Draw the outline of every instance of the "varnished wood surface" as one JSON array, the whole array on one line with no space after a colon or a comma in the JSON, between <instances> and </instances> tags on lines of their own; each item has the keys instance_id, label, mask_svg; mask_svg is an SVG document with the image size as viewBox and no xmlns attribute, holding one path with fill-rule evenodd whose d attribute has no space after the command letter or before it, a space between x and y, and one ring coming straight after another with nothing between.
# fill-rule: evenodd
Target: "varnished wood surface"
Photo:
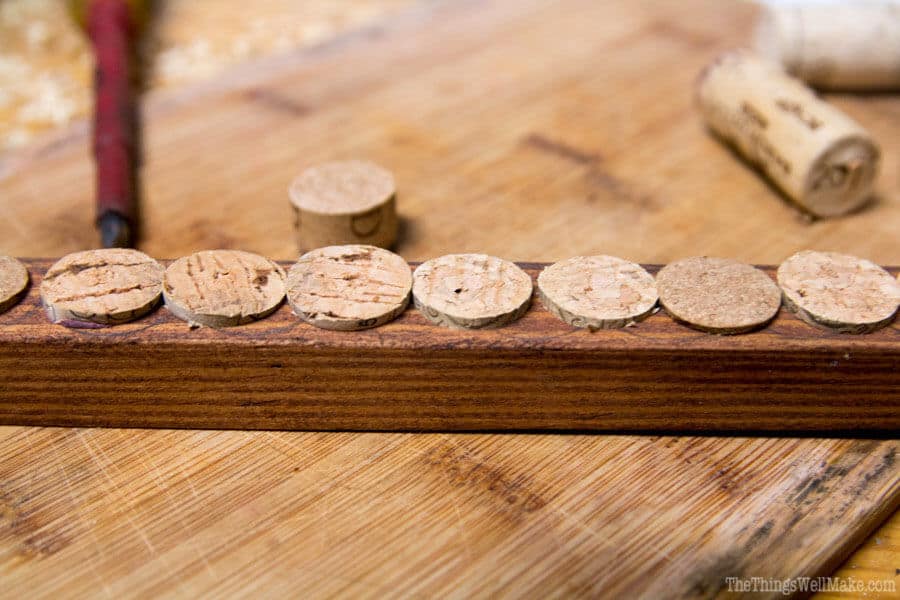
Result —
<instances>
[{"instance_id":1,"label":"varnished wood surface","mask_svg":"<svg viewBox=\"0 0 900 600\"><path fill-rule=\"evenodd\" d=\"M894 506L898 473L890 442L680 437L661 452L648 437L600 436L336 434L37 429L11 427L0 430L3 505L0 545L7 592L60 590L190 596L205 590L248 594L262 592L363 593L450 591L484 595L495 590L635 594L653 584L709 597L729 572L773 576L828 573ZM804 247L842 251L897 265L899 102L890 95L828 97L876 133L885 153L877 203L850 218L809 223L704 132L688 91L697 72L717 51L742 43L751 28L752 8L745 4L706 1L648 2L429 2L386 23L307 52L272 58L205 85L149 97L146 108L143 249L157 256L176 256L211 247L238 247L285 259L294 259L286 186L305 165L357 155L377 160L397 173L404 226L399 252L415 261L453 251L486 251L514 260L548 261L599 251L657 264L693 254L715 254L771 265ZM91 169L86 125L79 124L20 152L0 156L0 251L17 256L54 256L93 246ZM539 519L511 518L494 479L498 474L521 489L553 489ZM457 445L470 458L429 468L412 458L443 444ZM749 553L744 538L772 521L767 537ZM883 482L865 492L866 473Z\"/></svg>"},{"instance_id":2,"label":"varnished wood surface","mask_svg":"<svg viewBox=\"0 0 900 600\"><path fill-rule=\"evenodd\" d=\"M164 309L130 323L102 329L71 329L48 322L37 289L51 261L28 261L34 284L20 304L0 317L0 424L254 429L359 430L587 430L610 431L818 431L862 434L900 431L900 328L891 326L867 335L842 335L802 322L785 309L765 329L738 336L714 336L679 325L661 311L631 328L592 332L571 327L553 316L537 300L520 320L499 329L461 331L435 326L413 308L385 326L358 332L329 332L304 323L285 304L271 316L249 325L225 329L193 328ZM522 265L534 280L544 265Z\"/></svg>"}]
</instances>

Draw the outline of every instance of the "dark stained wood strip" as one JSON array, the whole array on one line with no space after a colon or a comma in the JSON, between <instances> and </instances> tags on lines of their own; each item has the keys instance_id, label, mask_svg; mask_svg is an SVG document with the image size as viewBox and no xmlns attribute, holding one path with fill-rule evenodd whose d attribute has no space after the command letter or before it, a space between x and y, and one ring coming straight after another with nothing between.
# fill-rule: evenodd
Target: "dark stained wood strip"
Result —
<instances>
[{"instance_id":1,"label":"dark stained wood strip","mask_svg":"<svg viewBox=\"0 0 900 600\"><path fill-rule=\"evenodd\" d=\"M556 319L537 302L519 321L498 330L458 331L433 326L413 308L383 327L361 332L329 332L304 323L284 306L262 321L225 330L192 329L163 309L135 322L105 329L73 330L48 323L37 293L49 260L27 261L34 283L23 301L0 318L0 424L85 426L274 429L421 430L558 430L740 432L785 431L880 433L900 431L900 334L897 324L864 336L841 335L809 325L783 310L768 328L740 336L714 336L682 327L660 312L632 328L592 332L573 328ZM526 264L522 266L535 278L542 265Z\"/></svg>"}]
</instances>

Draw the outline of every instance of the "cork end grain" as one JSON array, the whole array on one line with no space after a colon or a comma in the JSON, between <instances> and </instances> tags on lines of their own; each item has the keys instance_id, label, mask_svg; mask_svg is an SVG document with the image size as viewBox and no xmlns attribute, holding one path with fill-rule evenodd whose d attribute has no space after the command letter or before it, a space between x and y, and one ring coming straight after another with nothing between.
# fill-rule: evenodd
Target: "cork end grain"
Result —
<instances>
[{"instance_id":1,"label":"cork end grain","mask_svg":"<svg viewBox=\"0 0 900 600\"><path fill-rule=\"evenodd\" d=\"M594 330L617 328L631 325L649 316L657 306L658 296L655 279L639 265L616 257L601 255L597 256L575 257L553 264L542 271L538 278L538 294L546 308L558 318L572 326Z\"/></svg>"},{"instance_id":2,"label":"cork end grain","mask_svg":"<svg viewBox=\"0 0 900 600\"><path fill-rule=\"evenodd\" d=\"M705 257L693 257L674 262L661 269L656 278L661 304L673 319L683 324L705 332L725 335L745 333L766 325L776 316L781 304L781 293L773 280L757 268L729 259Z\"/></svg>"},{"instance_id":3,"label":"cork end grain","mask_svg":"<svg viewBox=\"0 0 900 600\"><path fill-rule=\"evenodd\" d=\"M396 318L406 309L411 295L412 273L406 261L398 255L380 248L364 245L346 245L321 248L303 255L290 270L287 277L287 299L294 312L308 323L324 329L343 331L354 331L380 326Z\"/></svg>"},{"instance_id":4,"label":"cork end grain","mask_svg":"<svg viewBox=\"0 0 900 600\"><path fill-rule=\"evenodd\" d=\"M130 249L100 249L73 253L62 258L49 268L41 283L40 295L51 322L71 327L102 327L134 320L152 311L159 303L162 290L163 267L156 261L142 252Z\"/></svg>"},{"instance_id":5,"label":"cork end grain","mask_svg":"<svg viewBox=\"0 0 900 600\"><path fill-rule=\"evenodd\" d=\"M846 214L860 208L870 201L872 189L877 178L880 167L880 149L870 138L858 135L849 135L836 141L813 162L805 185L807 202L814 210L814 215L822 217L832 217Z\"/></svg>"},{"instance_id":6,"label":"cork end grain","mask_svg":"<svg viewBox=\"0 0 900 600\"><path fill-rule=\"evenodd\" d=\"M163 291L166 307L174 314L194 326L224 327L237 326L258 320L274 312L285 297L285 272L280 266L266 258L252 253L234 250L213 250L199 252L176 260L166 269L163 282Z\"/></svg>"},{"instance_id":7,"label":"cork end grain","mask_svg":"<svg viewBox=\"0 0 900 600\"><path fill-rule=\"evenodd\" d=\"M0 256L0 313L7 311L19 301L24 294L29 284L29 274L27 269L21 262L14 258L6 256Z\"/></svg>"},{"instance_id":8,"label":"cork end grain","mask_svg":"<svg viewBox=\"0 0 900 600\"><path fill-rule=\"evenodd\" d=\"M900 283L885 270L870 261L852 256L832 252L802 251L785 260L778 268L777 279L782 291L785 305L801 319L811 324L825 327L841 333L868 333L888 324L895 318L900 300Z\"/></svg>"},{"instance_id":9,"label":"cork end grain","mask_svg":"<svg viewBox=\"0 0 900 600\"><path fill-rule=\"evenodd\" d=\"M352 160L327 163L310 168L302 173L292 182L289 192L292 203L301 210L326 215L352 215L371 210L395 195L395 183L393 174L370 161Z\"/></svg>"},{"instance_id":10,"label":"cork end grain","mask_svg":"<svg viewBox=\"0 0 900 600\"><path fill-rule=\"evenodd\" d=\"M481 254L452 254L430 260L419 266L413 274L413 298L416 306L429 320L438 325L459 329L474 329L502 327L516 320L526 312L530 304L533 288L531 278L515 264L499 258Z\"/></svg>"}]
</instances>

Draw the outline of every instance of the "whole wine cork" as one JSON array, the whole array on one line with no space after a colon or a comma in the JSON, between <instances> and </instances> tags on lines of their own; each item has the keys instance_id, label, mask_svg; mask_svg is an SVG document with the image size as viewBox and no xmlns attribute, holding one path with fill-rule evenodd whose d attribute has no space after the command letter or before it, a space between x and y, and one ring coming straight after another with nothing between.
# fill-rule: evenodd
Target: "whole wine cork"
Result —
<instances>
[{"instance_id":1,"label":"whole wine cork","mask_svg":"<svg viewBox=\"0 0 900 600\"><path fill-rule=\"evenodd\" d=\"M623 327L637 322L649 316L656 306L658 299L655 279L639 265L616 257L602 255L574 257L554 264L544 269L538 277L538 295L551 313L570 325L593 330Z\"/></svg>"},{"instance_id":2,"label":"whole wine cork","mask_svg":"<svg viewBox=\"0 0 900 600\"><path fill-rule=\"evenodd\" d=\"M412 279L410 267L403 258L387 250L367 245L346 245L321 248L304 254L290 270L287 277L287 299L295 313L306 321L320 328L343 331L359 330L380 326L399 316L407 306L411 295Z\"/></svg>"},{"instance_id":3,"label":"whole wine cork","mask_svg":"<svg viewBox=\"0 0 900 600\"><path fill-rule=\"evenodd\" d=\"M758 268L729 259L706 257L693 257L674 262L661 269L656 278L661 303L671 317L679 322L699 330L719 334L739 334L759 328L770 322L777 315L781 302L781 293L773 280Z\"/></svg>"},{"instance_id":4,"label":"whole wine cork","mask_svg":"<svg viewBox=\"0 0 900 600\"><path fill-rule=\"evenodd\" d=\"M869 1L835 3L798 3L771 5L764 9L756 28L755 47L760 55L779 64L789 72L813 86L825 89L858 90L881 90L900 89L900 1Z\"/></svg>"},{"instance_id":5,"label":"whole wine cork","mask_svg":"<svg viewBox=\"0 0 900 600\"><path fill-rule=\"evenodd\" d=\"M370 162L362 161L347 161L326 163L306 170L296 178L290 186L289 193L294 212L297 241L301 252L325 246L353 244L363 244L389 248L395 243L397 235L396 194L394 178L390 172Z\"/></svg>"},{"instance_id":6,"label":"whole wine cork","mask_svg":"<svg viewBox=\"0 0 900 600\"><path fill-rule=\"evenodd\" d=\"M890 323L897 311L900 300L900 283L886 271L870 261L852 256L831 252L803 251L790 257L781 264L777 272L778 283L782 290L785 305L800 318L808 323L824 326L843 333L868 333Z\"/></svg>"},{"instance_id":7,"label":"whole wine cork","mask_svg":"<svg viewBox=\"0 0 900 600\"><path fill-rule=\"evenodd\" d=\"M416 307L430 320L439 325L460 329L473 329L501 327L514 321L525 313L530 303L533 289L531 278L521 269L511 262L483 254L452 254L430 260L419 266L413 274L413 296Z\"/></svg>"},{"instance_id":8,"label":"whole wine cork","mask_svg":"<svg viewBox=\"0 0 900 600\"><path fill-rule=\"evenodd\" d=\"M24 294L29 282L29 275L27 269L21 262L14 258L7 256L0 255L0 313L7 311L19 301Z\"/></svg>"},{"instance_id":9,"label":"whole wine cork","mask_svg":"<svg viewBox=\"0 0 900 600\"><path fill-rule=\"evenodd\" d=\"M757 166L795 203L813 215L824 217L841 215L858 208L869 199L878 169L880 153L878 146L867 131L836 108L822 101L801 82L787 75L777 66L743 52L724 54L704 72L698 87L698 102L708 126L723 139L734 146L748 161Z\"/></svg>"},{"instance_id":10,"label":"whole wine cork","mask_svg":"<svg viewBox=\"0 0 900 600\"><path fill-rule=\"evenodd\" d=\"M285 295L285 273L280 266L264 257L252 253L233 250L214 250L199 252L176 260L165 271L163 289L166 306L173 314L195 326L224 327L236 326L258 320L270 314L279 306Z\"/></svg>"},{"instance_id":11,"label":"whole wine cork","mask_svg":"<svg viewBox=\"0 0 900 600\"><path fill-rule=\"evenodd\" d=\"M113 248L77 252L63 257L48 269L41 283L40 293L50 321L66 326L87 328L107 326L134 320L150 312L159 304L162 289L163 267L155 260L143 253L132 249Z\"/></svg>"}]
</instances>

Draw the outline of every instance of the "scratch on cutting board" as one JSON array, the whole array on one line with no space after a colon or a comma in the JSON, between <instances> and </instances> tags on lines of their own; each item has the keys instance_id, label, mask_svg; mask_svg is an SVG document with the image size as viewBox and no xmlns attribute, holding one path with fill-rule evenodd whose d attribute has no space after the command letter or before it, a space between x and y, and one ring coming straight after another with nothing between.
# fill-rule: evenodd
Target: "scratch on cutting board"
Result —
<instances>
[{"instance_id":1,"label":"scratch on cutting board","mask_svg":"<svg viewBox=\"0 0 900 600\"><path fill-rule=\"evenodd\" d=\"M138 459L145 468L145 472L149 461L153 476L154 485L162 492L163 496L171 507L171 512L181 526L183 531L190 531L189 524L182 518L178 503L171 496L168 486L164 486L160 481L164 479L158 466L142 446L138 446ZM218 575L209 562L204 551L197 543L193 536L187 536L187 541L195 551L195 555L199 557L209 575L215 580L219 579ZM123 431L119 430L119 437L128 437ZM195 492L194 496L197 497Z\"/></svg>"},{"instance_id":2,"label":"scratch on cutting board","mask_svg":"<svg viewBox=\"0 0 900 600\"><path fill-rule=\"evenodd\" d=\"M78 438L91 457L92 462L96 465L116 496L118 501L113 503L115 511L123 516L153 557L160 559L168 572L175 572L163 555L159 554L144 532L137 524L129 513L133 512L139 515L143 516L134 506L129 496L123 492L123 488L110 476L107 466L98 458L98 454L102 455L108 465L113 466L112 462L100 447L94 448L87 438L88 434L83 430L78 432ZM184 583L175 578L179 588L183 587ZM124 476L122 481L129 481ZM124 511L118 507L125 507Z\"/></svg>"},{"instance_id":3,"label":"scratch on cutting board","mask_svg":"<svg viewBox=\"0 0 900 600\"><path fill-rule=\"evenodd\" d=\"M56 452L51 452L50 454L56 462L58 469L66 483L66 492L75 508L80 522L87 523L88 521L77 498L75 497L72 484L64 465L59 457L60 453ZM96 567L95 560L90 560L86 562L89 569L102 588L107 598L113 598L113 595L101 573ZM91 550L95 559L99 555L101 561L106 561L106 556L103 551L103 547L96 535L94 528L87 526L87 530L92 542L91 546Z\"/></svg>"}]
</instances>

